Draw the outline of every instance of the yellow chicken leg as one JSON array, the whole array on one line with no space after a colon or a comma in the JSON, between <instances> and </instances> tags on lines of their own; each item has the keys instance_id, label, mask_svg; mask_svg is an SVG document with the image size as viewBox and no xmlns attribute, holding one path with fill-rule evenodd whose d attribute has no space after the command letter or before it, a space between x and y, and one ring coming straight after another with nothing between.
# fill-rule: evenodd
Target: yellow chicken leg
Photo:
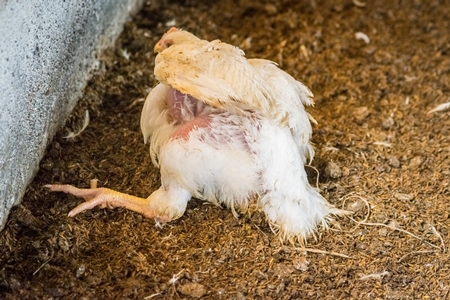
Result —
<instances>
[{"instance_id":1,"label":"yellow chicken leg","mask_svg":"<svg viewBox=\"0 0 450 300\"><path fill-rule=\"evenodd\" d=\"M79 205L69 212L68 216L72 217L86 210L92 209L96 206L115 208L116 207L123 207L141 214L148 218L154 218L162 222L168 222L176 219L182 216L186 209L187 203L191 197L190 192L173 183L161 187L155 191L146 199L119 192L106 188L96 188L84 189L75 187L71 185L57 185L50 184L45 186L53 192L62 192L74 195L74 196L83 198L87 201ZM91 182L92 187L96 184Z\"/></svg>"},{"instance_id":2,"label":"yellow chicken leg","mask_svg":"<svg viewBox=\"0 0 450 300\"><path fill-rule=\"evenodd\" d=\"M149 204L149 200L119 192L106 188L101 188L83 189L75 187L71 185L45 185L53 192L62 192L74 195L74 196L83 198L87 201L72 209L67 216L72 217L86 210L92 209L96 206L100 205L104 207L107 206L111 208L119 207L123 207L141 214L148 218L155 218L164 222L170 221L169 216L159 215L156 210L152 209Z\"/></svg>"}]
</instances>

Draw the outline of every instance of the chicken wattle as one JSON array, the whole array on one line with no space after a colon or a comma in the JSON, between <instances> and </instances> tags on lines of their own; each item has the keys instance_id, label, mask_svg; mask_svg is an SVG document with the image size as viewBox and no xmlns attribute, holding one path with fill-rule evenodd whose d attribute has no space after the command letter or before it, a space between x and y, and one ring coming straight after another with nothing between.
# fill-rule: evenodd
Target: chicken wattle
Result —
<instances>
[{"instance_id":1,"label":"chicken wattle","mask_svg":"<svg viewBox=\"0 0 450 300\"><path fill-rule=\"evenodd\" d=\"M305 112L304 105L313 105L312 95L308 88L280 69L271 61L259 59L246 59L242 50L222 42L201 40L190 33L173 28L164 35L155 47L157 53L155 75L160 82L147 97L141 116L141 128L145 142L150 141L150 153L153 163L161 170L161 187L145 199L116 192L107 188L89 189L79 189L69 185L49 185L50 190L67 192L88 200L69 212L70 217L100 204L106 204L113 207L122 206L152 218L167 222L182 216L190 199L194 197L229 207L234 213L245 210L253 200L264 212L272 229L285 239L292 240L297 239L302 243L320 226L326 227L331 216L346 213L329 204L308 182L304 166L308 158L312 159L314 152L310 143L312 118Z\"/></svg>"}]
</instances>

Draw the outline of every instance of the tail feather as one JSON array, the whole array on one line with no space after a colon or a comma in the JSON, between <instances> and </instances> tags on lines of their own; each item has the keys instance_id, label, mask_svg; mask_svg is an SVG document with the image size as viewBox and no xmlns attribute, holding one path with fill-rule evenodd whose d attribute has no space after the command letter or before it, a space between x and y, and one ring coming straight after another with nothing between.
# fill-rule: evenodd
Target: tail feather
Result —
<instances>
[{"instance_id":1,"label":"tail feather","mask_svg":"<svg viewBox=\"0 0 450 300\"><path fill-rule=\"evenodd\" d=\"M315 233L319 226L324 229L328 229L328 224L332 219L333 215L342 215L348 212L337 208L328 203L320 194L317 190L307 184L305 193L299 197L295 198L290 197L284 193L273 191L266 194L261 198L261 204L272 230L279 235L281 239L290 241L296 238L302 244L306 243L307 238L311 236L316 239Z\"/></svg>"}]
</instances>

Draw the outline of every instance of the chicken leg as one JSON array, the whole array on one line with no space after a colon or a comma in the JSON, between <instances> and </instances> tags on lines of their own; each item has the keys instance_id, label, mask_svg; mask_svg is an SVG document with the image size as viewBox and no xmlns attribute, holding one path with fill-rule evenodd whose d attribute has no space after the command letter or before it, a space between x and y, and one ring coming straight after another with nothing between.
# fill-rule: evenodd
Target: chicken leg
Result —
<instances>
[{"instance_id":1,"label":"chicken leg","mask_svg":"<svg viewBox=\"0 0 450 300\"><path fill-rule=\"evenodd\" d=\"M77 197L83 198L87 201L72 209L67 216L72 217L82 212L93 208L98 205L105 206L112 208L119 207L123 207L141 214L148 218L154 218L159 221L166 222L179 218L184 212L191 195L188 191L178 188L173 188L169 190L162 187L151 194L147 199L134 196L123 193L106 188L102 188L84 189L75 187L71 185L45 185L53 192L62 192L71 194Z\"/></svg>"}]
</instances>

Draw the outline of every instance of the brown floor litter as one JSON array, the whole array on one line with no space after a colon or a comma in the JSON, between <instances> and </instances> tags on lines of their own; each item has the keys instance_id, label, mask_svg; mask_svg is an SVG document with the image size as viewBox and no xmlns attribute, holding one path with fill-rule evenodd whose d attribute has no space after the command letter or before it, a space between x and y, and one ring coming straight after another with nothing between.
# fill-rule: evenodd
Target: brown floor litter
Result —
<instances>
[{"instance_id":1,"label":"brown floor litter","mask_svg":"<svg viewBox=\"0 0 450 300\"><path fill-rule=\"evenodd\" d=\"M445 299L450 296L449 229L450 155L450 112L426 113L439 104L450 100L450 1L344 0L274 1L181 1L149 1L132 23L128 23L114 50L104 54L101 67L94 75L73 115L48 148L39 172L27 192L22 204L14 208L4 231L0 233L0 299L187 299L193 297L208 299ZM319 186L330 203L355 211L354 220L338 217L329 231L320 231L318 241L309 240L310 251L280 243L270 230L261 213L252 212L235 219L230 211L194 199L181 219L159 227L154 221L123 209L95 209L68 219L67 212L83 200L60 193L49 193L43 186L48 183L67 183L86 188L91 178L99 178L99 185L144 197L159 187L159 172L152 166L139 129L140 112L146 93L156 84L153 74L154 44L168 28L174 24L208 40L217 39L243 47L248 56L274 60L285 70L306 84L315 94L316 107L308 111L318 120L313 137L317 152L313 165L320 171ZM63 138L81 126L85 110L89 110L91 122L80 135L72 139ZM315 182L316 172L309 168L311 182Z\"/></svg>"}]
</instances>

